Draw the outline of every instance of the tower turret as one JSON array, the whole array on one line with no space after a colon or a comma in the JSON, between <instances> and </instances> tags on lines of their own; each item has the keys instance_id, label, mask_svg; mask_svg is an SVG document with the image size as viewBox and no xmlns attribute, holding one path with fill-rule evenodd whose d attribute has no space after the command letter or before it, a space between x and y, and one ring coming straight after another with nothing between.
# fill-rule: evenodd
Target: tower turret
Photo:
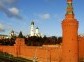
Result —
<instances>
[{"instance_id":1,"label":"tower turret","mask_svg":"<svg viewBox=\"0 0 84 62\"><path fill-rule=\"evenodd\" d=\"M78 21L75 19L73 10L72 1L73 0L67 0L67 8L65 18L62 22L62 27L63 33L62 31L63 41L62 48L63 50L62 49L63 53L62 58L62 62L78 62Z\"/></svg>"},{"instance_id":2,"label":"tower turret","mask_svg":"<svg viewBox=\"0 0 84 62\"><path fill-rule=\"evenodd\" d=\"M72 5L72 0L67 0L67 6L66 13L66 17L64 18L74 18L73 6Z\"/></svg>"}]
</instances>

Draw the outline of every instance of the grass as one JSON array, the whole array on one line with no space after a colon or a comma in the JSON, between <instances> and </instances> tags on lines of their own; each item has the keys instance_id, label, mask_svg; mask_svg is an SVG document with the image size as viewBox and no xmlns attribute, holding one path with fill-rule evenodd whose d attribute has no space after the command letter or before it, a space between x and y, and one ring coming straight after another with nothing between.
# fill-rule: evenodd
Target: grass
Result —
<instances>
[{"instance_id":1,"label":"grass","mask_svg":"<svg viewBox=\"0 0 84 62\"><path fill-rule=\"evenodd\" d=\"M0 62L32 62L34 61L23 58L19 57L14 57L14 56L7 53L0 52Z\"/></svg>"}]
</instances>

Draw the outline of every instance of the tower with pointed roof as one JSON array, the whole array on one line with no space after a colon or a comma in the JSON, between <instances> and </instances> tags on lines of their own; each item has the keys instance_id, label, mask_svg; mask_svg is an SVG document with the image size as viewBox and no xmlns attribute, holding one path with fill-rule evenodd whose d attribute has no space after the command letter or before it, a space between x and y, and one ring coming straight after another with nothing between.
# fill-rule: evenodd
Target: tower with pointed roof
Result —
<instances>
[{"instance_id":1,"label":"tower with pointed roof","mask_svg":"<svg viewBox=\"0 0 84 62\"><path fill-rule=\"evenodd\" d=\"M34 25L34 21L32 21L31 24L30 29L31 27L30 32L30 36L35 36L35 30Z\"/></svg>"},{"instance_id":2,"label":"tower with pointed roof","mask_svg":"<svg viewBox=\"0 0 84 62\"><path fill-rule=\"evenodd\" d=\"M63 53L62 58L62 62L78 62L78 56L79 58L78 49L78 21L75 19L73 10L72 1L73 0L67 0L67 6L65 18L62 22L62 31L63 29L62 34L63 38L62 51L63 52L62 55Z\"/></svg>"},{"instance_id":3,"label":"tower with pointed roof","mask_svg":"<svg viewBox=\"0 0 84 62\"><path fill-rule=\"evenodd\" d=\"M39 28L37 26L35 29L34 22L33 20L31 23L31 24L30 28L31 26L30 33L30 38L31 36L42 37L40 36L44 37L43 36L39 31Z\"/></svg>"},{"instance_id":4,"label":"tower with pointed roof","mask_svg":"<svg viewBox=\"0 0 84 62\"><path fill-rule=\"evenodd\" d=\"M41 36L39 32L39 28L37 27L35 32L35 36L39 36L37 37Z\"/></svg>"}]
</instances>

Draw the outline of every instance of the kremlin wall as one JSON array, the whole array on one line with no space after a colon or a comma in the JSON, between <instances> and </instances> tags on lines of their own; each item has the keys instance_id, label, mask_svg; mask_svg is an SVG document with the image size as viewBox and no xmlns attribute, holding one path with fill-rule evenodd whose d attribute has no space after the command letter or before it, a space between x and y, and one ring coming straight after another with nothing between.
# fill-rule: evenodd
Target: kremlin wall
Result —
<instances>
[{"instance_id":1,"label":"kremlin wall","mask_svg":"<svg viewBox=\"0 0 84 62\"><path fill-rule=\"evenodd\" d=\"M79 37L79 58L84 58L84 37Z\"/></svg>"},{"instance_id":2,"label":"kremlin wall","mask_svg":"<svg viewBox=\"0 0 84 62\"><path fill-rule=\"evenodd\" d=\"M6 46L0 45L0 51L2 52L6 52L15 56L16 57L21 57L33 60L33 62L37 61L40 62L79 62L79 59L84 58L84 44L83 46L84 42L84 36L78 36L78 31L79 23L75 18L74 12L73 11L72 0L67 0L67 6L65 18L62 22L61 24L62 26L62 35L63 39L62 40L62 44L58 45L51 45L35 46L26 46L24 38L17 38L15 42L14 46Z\"/></svg>"},{"instance_id":3,"label":"kremlin wall","mask_svg":"<svg viewBox=\"0 0 84 62\"><path fill-rule=\"evenodd\" d=\"M25 42L23 38L17 38L15 42L17 43L13 46L6 46L0 45L0 51L2 52L6 52L15 56L16 57L21 57L33 60L37 60L39 62L51 62L49 61L54 62L61 62L62 60L62 53L63 53L62 49L62 45L50 45L36 46L26 46ZM79 38L78 42L79 40L79 59L84 58L84 37L79 37L78 40Z\"/></svg>"}]
</instances>

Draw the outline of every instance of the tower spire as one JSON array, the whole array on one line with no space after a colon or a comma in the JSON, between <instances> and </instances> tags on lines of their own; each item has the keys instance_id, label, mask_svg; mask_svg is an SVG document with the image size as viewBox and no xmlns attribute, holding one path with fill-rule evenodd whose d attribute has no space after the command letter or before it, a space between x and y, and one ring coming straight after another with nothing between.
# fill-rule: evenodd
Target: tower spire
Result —
<instances>
[{"instance_id":1,"label":"tower spire","mask_svg":"<svg viewBox=\"0 0 84 62\"><path fill-rule=\"evenodd\" d=\"M67 7L66 18L74 18L74 14L73 9L72 0L67 0Z\"/></svg>"}]
</instances>

